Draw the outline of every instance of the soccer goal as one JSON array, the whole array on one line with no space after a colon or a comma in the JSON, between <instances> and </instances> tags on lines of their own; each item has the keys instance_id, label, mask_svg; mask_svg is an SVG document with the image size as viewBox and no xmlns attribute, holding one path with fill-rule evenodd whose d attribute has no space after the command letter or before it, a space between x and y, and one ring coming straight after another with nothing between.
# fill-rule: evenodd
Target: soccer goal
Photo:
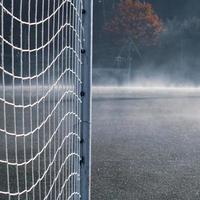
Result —
<instances>
[{"instance_id":1,"label":"soccer goal","mask_svg":"<svg viewBox=\"0 0 200 200\"><path fill-rule=\"evenodd\" d=\"M91 85L92 43L92 0L0 0L0 7L0 200L48 200L81 199L85 200L90 198L90 159Z\"/></svg>"}]
</instances>

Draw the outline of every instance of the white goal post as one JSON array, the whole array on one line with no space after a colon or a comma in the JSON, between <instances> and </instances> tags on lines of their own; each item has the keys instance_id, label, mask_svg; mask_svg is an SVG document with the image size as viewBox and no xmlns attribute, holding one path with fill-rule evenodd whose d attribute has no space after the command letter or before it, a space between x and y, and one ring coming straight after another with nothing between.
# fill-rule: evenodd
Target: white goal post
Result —
<instances>
[{"instance_id":1,"label":"white goal post","mask_svg":"<svg viewBox=\"0 0 200 200\"><path fill-rule=\"evenodd\" d=\"M0 200L67 200L90 199L91 158L90 154L91 148L91 74L92 58L92 10L93 4L92 0L0 0L0 7Z\"/></svg>"}]
</instances>

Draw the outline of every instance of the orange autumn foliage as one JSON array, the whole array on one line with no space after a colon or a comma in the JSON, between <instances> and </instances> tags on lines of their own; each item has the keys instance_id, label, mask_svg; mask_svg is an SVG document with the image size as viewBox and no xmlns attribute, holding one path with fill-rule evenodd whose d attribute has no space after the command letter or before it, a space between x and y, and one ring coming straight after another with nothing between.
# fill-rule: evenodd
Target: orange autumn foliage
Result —
<instances>
[{"instance_id":1,"label":"orange autumn foliage","mask_svg":"<svg viewBox=\"0 0 200 200\"><path fill-rule=\"evenodd\" d=\"M110 21L106 24L105 29L110 32L118 35L122 38L131 38L140 43L142 43L148 45L156 42L158 38L160 33L164 30L164 27L162 22L159 17L155 14L151 4L149 3L144 3L137 0L121 0L118 5L117 8L116 13Z\"/></svg>"}]
</instances>

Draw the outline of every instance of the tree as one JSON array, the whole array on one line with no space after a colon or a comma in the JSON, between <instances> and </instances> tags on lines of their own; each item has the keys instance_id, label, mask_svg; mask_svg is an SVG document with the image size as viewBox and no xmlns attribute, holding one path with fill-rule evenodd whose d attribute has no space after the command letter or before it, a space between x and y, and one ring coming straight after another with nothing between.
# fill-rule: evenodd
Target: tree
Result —
<instances>
[{"instance_id":1,"label":"tree","mask_svg":"<svg viewBox=\"0 0 200 200\"><path fill-rule=\"evenodd\" d=\"M116 36L118 38L117 40L120 46L120 54L122 54L122 51L125 51L125 59L127 63L128 71L128 76L127 78L129 82L131 81L132 71L133 54L137 54L140 57L142 57L137 45L141 45L145 46L150 45L155 45L157 42L160 34L164 29L163 23L160 19L155 13L150 3L141 2L138 0L122 0L118 3L115 15L111 19L105 26L105 30ZM118 55L118 57L120 56L122 55Z\"/></svg>"},{"instance_id":2,"label":"tree","mask_svg":"<svg viewBox=\"0 0 200 200\"><path fill-rule=\"evenodd\" d=\"M118 5L115 14L111 20L106 24L105 29L109 32L118 36L124 40L133 40L138 43L140 44L147 45L155 44L157 41L161 32L165 29L162 22L158 16L155 13L150 3L141 2L137 0L121 0Z\"/></svg>"}]
</instances>

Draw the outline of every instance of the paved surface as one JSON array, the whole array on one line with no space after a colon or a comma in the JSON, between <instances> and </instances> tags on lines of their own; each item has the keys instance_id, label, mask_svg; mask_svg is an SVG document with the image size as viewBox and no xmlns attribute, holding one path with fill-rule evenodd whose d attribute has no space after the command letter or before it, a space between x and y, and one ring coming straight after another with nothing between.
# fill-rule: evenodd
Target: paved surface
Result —
<instances>
[{"instance_id":1,"label":"paved surface","mask_svg":"<svg viewBox=\"0 0 200 200\"><path fill-rule=\"evenodd\" d=\"M154 90L146 89L137 89L133 90L127 89L109 89L95 88L93 102L93 127L92 150L92 200L200 200L200 90L174 89L158 89Z\"/></svg>"}]
</instances>

